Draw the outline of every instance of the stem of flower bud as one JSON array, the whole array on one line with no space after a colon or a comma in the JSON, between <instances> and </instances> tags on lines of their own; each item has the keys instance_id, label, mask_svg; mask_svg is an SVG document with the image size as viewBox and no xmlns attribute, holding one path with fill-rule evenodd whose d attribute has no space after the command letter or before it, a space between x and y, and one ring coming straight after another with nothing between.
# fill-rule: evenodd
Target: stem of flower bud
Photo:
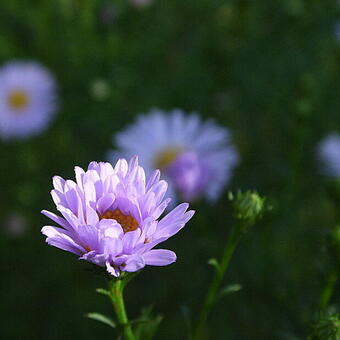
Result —
<instances>
[{"instance_id":1,"label":"stem of flower bud","mask_svg":"<svg viewBox=\"0 0 340 340\"><path fill-rule=\"evenodd\" d=\"M232 229L231 234L228 240L224 250L222 258L219 264L219 270L216 270L214 277L207 294L203 305L201 311L194 334L193 340L200 340L203 334L207 318L216 300L217 295L222 281L227 270L234 252L243 234L240 230L242 229L237 227Z\"/></svg>"}]
</instances>

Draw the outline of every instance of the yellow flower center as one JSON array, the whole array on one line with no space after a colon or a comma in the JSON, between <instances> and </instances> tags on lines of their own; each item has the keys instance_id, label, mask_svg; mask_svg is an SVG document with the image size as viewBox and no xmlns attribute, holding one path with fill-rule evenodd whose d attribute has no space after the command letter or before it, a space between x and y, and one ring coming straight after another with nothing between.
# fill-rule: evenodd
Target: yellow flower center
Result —
<instances>
[{"instance_id":1,"label":"yellow flower center","mask_svg":"<svg viewBox=\"0 0 340 340\"><path fill-rule=\"evenodd\" d=\"M20 90L15 90L11 92L10 92L8 96L8 103L11 108L15 110L18 110L23 109L28 106L29 100L29 99L27 95L24 91Z\"/></svg>"},{"instance_id":2,"label":"yellow flower center","mask_svg":"<svg viewBox=\"0 0 340 340\"><path fill-rule=\"evenodd\" d=\"M100 220L105 219L113 219L117 221L121 226L123 229L124 233L125 233L136 230L138 227L138 221L133 217L129 215L125 215L118 209L113 210L115 211L109 211L111 210L106 211L103 215L100 216Z\"/></svg>"},{"instance_id":3,"label":"yellow flower center","mask_svg":"<svg viewBox=\"0 0 340 340\"><path fill-rule=\"evenodd\" d=\"M159 169L163 169L167 167L173 162L174 162L181 150L179 147L171 147L173 148L168 148L158 154L155 159L155 167Z\"/></svg>"}]
</instances>

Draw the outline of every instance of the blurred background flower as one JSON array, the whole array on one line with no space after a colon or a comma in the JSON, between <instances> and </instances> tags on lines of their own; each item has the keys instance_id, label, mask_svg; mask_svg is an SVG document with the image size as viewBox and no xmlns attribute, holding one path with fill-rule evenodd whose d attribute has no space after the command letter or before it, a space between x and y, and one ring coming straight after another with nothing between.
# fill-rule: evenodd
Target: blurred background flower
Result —
<instances>
[{"instance_id":1,"label":"blurred background flower","mask_svg":"<svg viewBox=\"0 0 340 340\"><path fill-rule=\"evenodd\" d=\"M335 25L335 36L338 41L340 41L340 22L337 22Z\"/></svg>"},{"instance_id":2,"label":"blurred background flower","mask_svg":"<svg viewBox=\"0 0 340 340\"><path fill-rule=\"evenodd\" d=\"M9 236L15 238L24 236L27 230L27 224L28 224L24 216L17 212L12 212L3 223L3 225L6 231Z\"/></svg>"},{"instance_id":3,"label":"blurred background flower","mask_svg":"<svg viewBox=\"0 0 340 340\"><path fill-rule=\"evenodd\" d=\"M317 155L320 162L321 171L327 176L334 178L340 178L340 134L332 133L325 137L321 140L318 146L318 150Z\"/></svg>"},{"instance_id":4,"label":"blurred background flower","mask_svg":"<svg viewBox=\"0 0 340 340\"><path fill-rule=\"evenodd\" d=\"M91 83L90 90L90 91L94 99L100 101L107 99L110 94L110 86L106 80L104 79L96 79Z\"/></svg>"},{"instance_id":5,"label":"blurred background flower","mask_svg":"<svg viewBox=\"0 0 340 340\"><path fill-rule=\"evenodd\" d=\"M39 133L46 129L52 118L56 110L56 85L53 77L48 70L39 64L34 62L11 61L4 65L0 70L0 136L5 139L15 138L20 139L26 138Z\"/></svg>"},{"instance_id":6,"label":"blurred background flower","mask_svg":"<svg viewBox=\"0 0 340 340\"><path fill-rule=\"evenodd\" d=\"M219 126L214 122L210 120L203 122L198 114L194 113L188 114L179 109L167 112L155 109L149 113L138 117L136 122L124 131L117 134L114 138L114 142L120 150L112 153L111 158L115 159L119 155L130 157L134 155L139 155L141 163L148 173L160 168L171 185L172 195L178 194L180 200L192 200L204 195L210 200L215 201L231 178L234 168L237 164L239 159L238 153L232 143L230 131L226 128Z\"/></svg>"},{"instance_id":7,"label":"blurred background flower","mask_svg":"<svg viewBox=\"0 0 340 340\"><path fill-rule=\"evenodd\" d=\"M134 6L141 9L150 5L154 1L152 0L130 0L130 3Z\"/></svg>"}]
</instances>

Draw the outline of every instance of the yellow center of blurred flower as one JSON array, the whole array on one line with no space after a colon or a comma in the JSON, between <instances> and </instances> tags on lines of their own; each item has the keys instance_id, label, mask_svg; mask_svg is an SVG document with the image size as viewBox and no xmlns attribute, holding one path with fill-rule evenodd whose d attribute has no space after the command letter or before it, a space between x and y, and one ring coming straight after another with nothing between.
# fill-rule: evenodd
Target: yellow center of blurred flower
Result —
<instances>
[{"instance_id":1,"label":"yellow center of blurred flower","mask_svg":"<svg viewBox=\"0 0 340 340\"><path fill-rule=\"evenodd\" d=\"M117 221L121 226L123 229L124 233L125 233L136 230L138 228L138 224L137 220L133 217L129 215L125 215L118 209L113 210L115 211L107 211L102 215L100 216L100 220L105 219L113 219Z\"/></svg>"},{"instance_id":2,"label":"yellow center of blurred flower","mask_svg":"<svg viewBox=\"0 0 340 340\"><path fill-rule=\"evenodd\" d=\"M168 148L158 154L155 159L155 167L159 169L163 169L170 165L173 161L174 162L181 150L182 149L174 147L172 148Z\"/></svg>"},{"instance_id":3,"label":"yellow center of blurred flower","mask_svg":"<svg viewBox=\"0 0 340 340\"><path fill-rule=\"evenodd\" d=\"M15 110L19 110L24 108L27 107L28 103L29 103L29 99L27 95L24 91L20 90L13 90L8 96L8 103L11 108Z\"/></svg>"}]
</instances>

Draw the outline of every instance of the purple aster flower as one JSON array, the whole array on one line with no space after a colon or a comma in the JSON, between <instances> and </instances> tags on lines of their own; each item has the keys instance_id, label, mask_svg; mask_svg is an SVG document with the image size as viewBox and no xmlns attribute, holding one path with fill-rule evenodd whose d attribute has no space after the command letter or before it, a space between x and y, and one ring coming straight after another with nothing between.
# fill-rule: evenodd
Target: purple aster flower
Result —
<instances>
[{"instance_id":1,"label":"purple aster flower","mask_svg":"<svg viewBox=\"0 0 340 340\"><path fill-rule=\"evenodd\" d=\"M340 134L332 133L321 140L317 148L317 157L321 164L321 170L326 176L336 178L340 178Z\"/></svg>"},{"instance_id":2,"label":"purple aster flower","mask_svg":"<svg viewBox=\"0 0 340 340\"><path fill-rule=\"evenodd\" d=\"M180 199L191 201L200 196L205 196L212 201L216 200L225 186L230 180L234 167L238 164L239 156L231 141L231 134L228 129L217 125L212 121L203 122L197 113L187 115L182 111L177 109L168 113L158 110L152 110L150 114L139 116L136 123L114 137L114 141L120 149L118 152L112 152L109 157L113 161L120 157L130 157L134 154L138 154L142 165L149 174L155 169L161 169L170 185L170 189L173 193L177 193Z\"/></svg>"},{"instance_id":3,"label":"purple aster flower","mask_svg":"<svg viewBox=\"0 0 340 340\"><path fill-rule=\"evenodd\" d=\"M4 139L23 139L39 133L46 129L52 118L56 110L56 85L54 79L47 69L35 62L26 62L12 61L3 66L0 70L0 136Z\"/></svg>"},{"instance_id":4,"label":"purple aster flower","mask_svg":"<svg viewBox=\"0 0 340 340\"><path fill-rule=\"evenodd\" d=\"M167 184L164 180L160 180L160 171L155 171L147 181L143 168L139 166L137 157L133 157L128 164L125 159L120 159L114 167L109 163L103 163L91 162L86 172L79 167L75 167L76 181L65 180L57 176L53 178L54 188L51 193L56 206L62 217L58 216L51 212L45 210L41 212L61 227L46 226L42 228L42 233L47 236L47 243L61 249L74 253L82 259L106 268L108 272L114 276L119 276L121 271L134 272L147 265L162 266L170 264L176 261L176 254L170 250L158 249L152 249L157 245L177 233L193 217L194 211L187 211L188 207L187 203L180 204L160 220L160 217L169 203L170 199L163 199L167 189Z\"/></svg>"}]
</instances>

